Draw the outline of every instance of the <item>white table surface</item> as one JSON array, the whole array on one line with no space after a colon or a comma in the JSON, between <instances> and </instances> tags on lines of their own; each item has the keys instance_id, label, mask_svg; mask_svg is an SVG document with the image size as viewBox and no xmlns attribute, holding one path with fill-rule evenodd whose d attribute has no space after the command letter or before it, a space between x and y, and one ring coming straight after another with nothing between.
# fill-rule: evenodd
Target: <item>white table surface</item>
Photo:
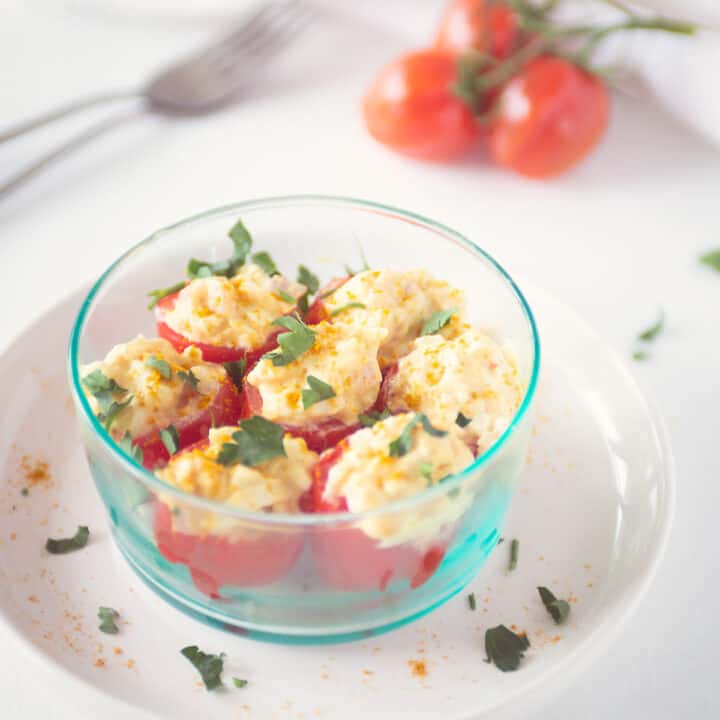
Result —
<instances>
[{"instance_id":1,"label":"white table surface","mask_svg":"<svg viewBox=\"0 0 720 720\"><path fill-rule=\"evenodd\" d=\"M358 101L375 68L428 31L435 11L430 2L410 12L407 3L391 8L377 0L363 11L368 23L323 18L238 106L218 115L190 121L146 117L130 122L42 177L0 205L0 350L34 318L72 290L94 278L119 252L158 227L202 209L249 197L308 192L342 194L379 200L438 218L480 242L512 272L539 284L584 315L621 352L629 355L636 332L654 320L660 305L667 310L668 328L652 350L653 361L635 365L640 382L659 401L672 435L679 472L677 514L668 552L654 585L619 641L569 690L534 715L537 719L603 718L711 718L720 714L720 693L715 689L720 647L716 613L720 598L717 556L717 517L720 504L719 406L720 402L720 276L697 263L700 252L720 245L720 153L667 118L650 103L617 97L609 133L598 151L576 171L552 183L529 182L486 165L480 155L454 167L421 166L391 154L367 139L358 115ZM29 0L5 4L0 30L0 127L28 113L88 91L136 85L146 71L203 41L219 21L154 21L140 15L87 12L92 1ZM61 687L61 677L18 654L0 628L0 691L3 718L78 718L77 700ZM0 149L0 179L81 124L73 123ZM406 17L411 31L404 37L384 22L391 15Z\"/></svg>"}]
</instances>

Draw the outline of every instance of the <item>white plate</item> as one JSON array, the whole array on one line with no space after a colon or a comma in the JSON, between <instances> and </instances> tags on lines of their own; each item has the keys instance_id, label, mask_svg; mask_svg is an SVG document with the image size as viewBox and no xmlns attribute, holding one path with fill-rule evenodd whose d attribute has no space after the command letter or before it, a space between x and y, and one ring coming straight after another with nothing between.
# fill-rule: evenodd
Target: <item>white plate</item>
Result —
<instances>
[{"instance_id":1,"label":"white plate","mask_svg":"<svg viewBox=\"0 0 720 720\"><path fill-rule=\"evenodd\" d=\"M668 537L673 503L672 463L662 423L647 404L625 366L574 313L536 290L528 293L539 320L544 354L532 450L503 535L520 540L519 564L512 574L506 570L510 542L500 545L469 589L477 596L477 610L471 613L464 593L420 621L376 639L337 646L293 647L262 644L205 627L167 606L136 578L111 544L104 514L79 447L65 375L66 338L81 296L75 294L29 328L0 359L4 407L0 420L0 634L11 634L54 672L50 694L66 691L87 713L111 710L114 719L170 715L174 718L342 718L394 717L402 706L417 720L519 715L551 696L608 646L649 585ZM533 644L519 672L504 674L484 662L484 629L500 623L526 630ZM206 652L227 652L224 691L207 694L180 649L194 643ZM92 536L87 549L70 555L48 556L43 549L45 538L71 535L78 524L90 525ZM537 598L536 585L546 585L573 604L568 624L556 627ZM97 630L96 611L101 604L118 608L123 618L120 635L104 635ZM20 492L38 461L49 462L52 481L34 485L26 497ZM231 686L232 675L250 680L242 691ZM417 674L420 661L425 663L425 675Z\"/></svg>"}]
</instances>

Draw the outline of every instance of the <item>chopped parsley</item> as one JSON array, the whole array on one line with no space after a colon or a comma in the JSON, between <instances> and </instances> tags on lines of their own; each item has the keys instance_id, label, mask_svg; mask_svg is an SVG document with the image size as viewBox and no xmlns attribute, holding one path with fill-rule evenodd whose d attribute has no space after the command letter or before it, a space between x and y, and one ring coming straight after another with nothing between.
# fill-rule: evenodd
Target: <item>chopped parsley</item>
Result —
<instances>
[{"instance_id":1,"label":"chopped parsley","mask_svg":"<svg viewBox=\"0 0 720 720\"><path fill-rule=\"evenodd\" d=\"M280 274L278 269L274 261L268 252L264 251L260 251L252 255L252 259L253 263L260 267L268 276L272 276Z\"/></svg>"},{"instance_id":2,"label":"chopped parsley","mask_svg":"<svg viewBox=\"0 0 720 720\"><path fill-rule=\"evenodd\" d=\"M650 354L644 351L640 350L633 352L633 359L637 361L645 361L649 359L650 358Z\"/></svg>"},{"instance_id":3,"label":"chopped parsley","mask_svg":"<svg viewBox=\"0 0 720 720\"><path fill-rule=\"evenodd\" d=\"M362 427L371 427L376 423L390 417L391 413L386 407L382 412L377 412L371 411L367 413L360 414L358 417L358 421Z\"/></svg>"},{"instance_id":4,"label":"chopped parsley","mask_svg":"<svg viewBox=\"0 0 720 720\"><path fill-rule=\"evenodd\" d=\"M214 690L223 685L221 676L223 671L224 660L225 654L216 655L207 654L199 650L198 646L187 646L180 651L182 655L188 659L199 673L205 686L208 691Z\"/></svg>"},{"instance_id":5,"label":"chopped parsley","mask_svg":"<svg viewBox=\"0 0 720 720\"><path fill-rule=\"evenodd\" d=\"M665 320L664 311L661 310L659 317L655 324L639 334L638 339L644 342L652 342L660 333L663 329Z\"/></svg>"},{"instance_id":6,"label":"chopped parsley","mask_svg":"<svg viewBox=\"0 0 720 720\"><path fill-rule=\"evenodd\" d=\"M147 296L153 298L147 307L148 311L154 308L160 300L181 290L185 287L186 281L181 281L168 287L149 291Z\"/></svg>"},{"instance_id":7,"label":"chopped parsley","mask_svg":"<svg viewBox=\"0 0 720 720\"><path fill-rule=\"evenodd\" d=\"M279 298L285 302L295 305L297 301L296 298L282 290L278 289L275 293Z\"/></svg>"},{"instance_id":8,"label":"chopped parsley","mask_svg":"<svg viewBox=\"0 0 720 720\"><path fill-rule=\"evenodd\" d=\"M228 375L238 390L242 388L243 377L246 369L246 358L241 358L240 360L223 363L223 365Z\"/></svg>"},{"instance_id":9,"label":"chopped parsley","mask_svg":"<svg viewBox=\"0 0 720 720\"><path fill-rule=\"evenodd\" d=\"M104 607L100 606L98 610L98 617L100 620L99 630L104 633L111 634L118 634L119 629L115 621L120 617L118 612L114 609L109 607Z\"/></svg>"},{"instance_id":10,"label":"chopped parsley","mask_svg":"<svg viewBox=\"0 0 720 720\"><path fill-rule=\"evenodd\" d=\"M720 248L718 248L705 254L700 257L700 262L710 267L719 272L720 272Z\"/></svg>"},{"instance_id":11,"label":"chopped parsley","mask_svg":"<svg viewBox=\"0 0 720 720\"><path fill-rule=\"evenodd\" d=\"M449 309L437 311L431 314L430 318L426 322L421 331L421 336L431 335L436 333L446 325L450 321L451 317L457 313L458 309L456 306Z\"/></svg>"},{"instance_id":12,"label":"chopped parsley","mask_svg":"<svg viewBox=\"0 0 720 720\"><path fill-rule=\"evenodd\" d=\"M119 412L129 405L133 398L132 394L123 402L117 403L113 396L117 393L127 393L126 389L119 386L115 380L106 376L101 370L97 369L82 378L81 382L98 403L99 409L98 418L106 430L108 430Z\"/></svg>"},{"instance_id":13,"label":"chopped parsley","mask_svg":"<svg viewBox=\"0 0 720 720\"><path fill-rule=\"evenodd\" d=\"M47 551L51 554L64 554L84 548L88 542L89 536L89 530L87 526L78 526L76 533L73 537L60 539L56 539L48 538L45 546Z\"/></svg>"},{"instance_id":14,"label":"chopped parsley","mask_svg":"<svg viewBox=\"0 0 720 720\"><path fill-rule=\"evenodd\" d=\"M456 418L455 422L460 428L464 428L472 422L472 418L465 417L460 411Z\"/></svg>"},{"instance_id":15,"label":"chopped parsley","mask_svg":"<svg viewBox=\"0 0 720 720\"><path fill-rule=\"evenodd\" d=\"M331 317L334 317L343 312L349 309L356 308L366 308L366 304L359 302L350 302L346 304L337 308L330 313Z\"/></svg>"},{"instance_id":16,"label":"chopped parsley","mask_svg":"<svg viewBox=\"0 0 720 720\"><path fill-rule=\"evenodd\" d=\"M502 672L513 671L517 669L530 643L526 635L517 635L504 625L499 625L487 630L485 634L485 649L487 657L486 662L493 662Z\"/></svg>"},{"instance_id":17,"label":"chopped parsley","mask_svg":"<svg viewBox=\"0 0 720 720\"><path fill-rule=\"evenodd\" d=\"M216 460L220 465L231 466L239 463L251 467L270 460L276 457L286 455L283 443L284 430L281 426L271 422L259 416L255 416L240 423L241 430L233 433L232 437L234 442L223 443Z\"/></svg>"},{"instance_id":18,"label":"chopped parsley","mask_svg":"<svg viewBox=\"0 0 720 720\"><path fill-rule=\"evenodd\" d=\"M286 366L312 347L316 333L304 323L298 316L294 315L275 319L272 324L285 328L290 332L282 333L276 337L281 350L264 354L262 358L271 360L274 366Z\"/></svg>"},{"instance_id":19,"label":"chopped parsley","mask_svg":"<svg viewBox=\"0 0 720 720\"><path fill-rule=\"evenodd\" d=\"M309 388L302 388L302 398L303 408L307 409L317 403L332 398L336 395L332 387L318 378L312 375L307 375L307 381Z\"/></svg>"},{"instance_id":20,"label":"chopped parsley","mask_svg":"<svg viewBox=\"0 0 720 720\"><path fill-rule=\"evenodd\" d=\"M476 609L476 598L475 593L470 593L467 597L468 603L470 610L475 611Z\"/></svg>"},{"instance_id":21,"label":"chopped parsley","mask_svg":"<svg viewBox=\"0 0 720 720\"><path fill-rule=\"evenodd\" d=\"M238 677L233 677L233 682L236 688L243 688L247 686L249 682L245 679L237 678Z\"/></svg>"},{"instance_id":22,"label":"chopped parsley","mask_svg":"<svg viewBox=\"0 0 720 720\"><path fill-rule=\"evenodd\" d=\"M561 599L557 599L551 591L545 587L538 587L537 589L541 599L546 609L554 620L556 624L561 624L566 620L570 613L570 606L568 602Z\"/></svg>"},{"instance_id":23,"label":"chopped parsley","mask_svg":"<svg viewBox=\"0 0 720 720\"><path fill-rule=\"evenodd\" d=\"M516 569L518 560L519 550L519 542L517 539L513 538L511 542L510 549L510 556L508 566L508 571L512 571Z\"/></svg>"},{"instance_id":24,"label":"chopped parsley","mask_svg":"<svg viewBox=\"0 0 720 720\"><path fill-rule=\"evenodd\" d=\"M401 457L407 454L410 450L412 446L412 431L418 424L422 424L423 429L429 434L434 437L444 437L448 432L434 428L425 414L419 412L413 419L409 421L399 437L390 443L389 448L389 455L392 457Z\"/></svg>"},{"instance_id":25,"label":"chopped parsley","mask_svg":"<svg viewBox=\"0 0 720 720\"><path fill-rule=\"evenodd\" d=\"M229 277L233 276L238 268L244 264L252 246L252 237L242 221L238 220L236 224L232 227L228 234L233 244L233 253L229 259L213 263L192 258L188 263L187 270L187 275L192 279L208 277L215 275Z\"/></svg>"},{"instance_id":26,"label":"chopped parsley","mask_svg":"<svg viewBox=\"0 0 720 720\"><path fill-rule=\"evenodd\" d=\"M96 369L83 377L81 381L88 391L91 394L97 398L101 393L123 393L127 392L124 388L120 387L115 380L105 375L100 369Z\"/></svg>"},{"instance_id":27,"label":"chopped parsley","mask_svg":"<svg viewBox=\"0 0 720 720\"><path fill-rule=\"evenodd\" d=\"M145 364L155 370L166 380L170 380L172 376L172 370L170 364L165 360L156 356L150 356L145 360Z\"/></svg>"},{"instance_id":28,"label":"chopped parsley","mask_svg":"<svg viewBox=\"0 0 720 720\"><path fill-rule=\"evenodd\" d=\"M419 464L418 470L422 477L427 480L428 486L432 484L432 477L433 467L432 462L424 461Z\"/></svg>"},{"instance_id":29,"label":"chopped parsley","mask_svg":"<svg viewBox=\"0 0 720 720\"><path fill-rule=\"evenodd\" d=\"M178 451L180 443L178 432L174 425L171 424L166 428L160 431L160 438L163 444L170 456L174 455Z\"/></svg>"},{"instance_id":30,"label":"chopped parsley","mask_svg":"<svg viewBox=\"0 0 720 720\"><path fill-rule=\"evenodd\" d=\"M125 434L120 442L118 442L118 446L128 455L139 464L143 464L143 453L142 448L135 444L134 443L128 430Z\"/></svg>"},{"instance_id":31,"label":"chopped parsley","mask_svg":"<svg viewBox=\"0 0 720 720\"><path fill-rule=\"evenodd\" d=\"M298 307L303 314L306 314L309 308L309 297L317 292L319 288L319 278L311 272L305 265L299 265L298 272L297 281L306 287L306 291L298 301Z\"/></svg>"},{"instance_id":32,"label":"chopped parsley","mask_svg":"<svg viewBox=\"0 0 720 720\"><path fill-rule=\"evenodd\" d=\"M29 494L29 490L27 487L23 487L21 491L21 495L25 497L27 497Z\"/></svg>"},{"instance_id":33,"label":"chopped parsley","mask_svg":"<svg viewBox=\"0 0 720 720\"><path fill-rule=\"evenodd\" d=\"M191 368L188 372L181 370L177 372L177 375L180 380L191 387L193 390L198 391L198 379L193 372Z\"/></svg>"}]
</instances>

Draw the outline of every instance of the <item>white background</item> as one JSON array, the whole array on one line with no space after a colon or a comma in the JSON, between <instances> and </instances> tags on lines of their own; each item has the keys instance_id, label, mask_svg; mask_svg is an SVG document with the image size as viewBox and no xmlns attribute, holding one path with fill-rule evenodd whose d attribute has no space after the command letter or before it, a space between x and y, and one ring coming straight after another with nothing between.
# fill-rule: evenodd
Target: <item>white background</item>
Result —
<instances>
[{"instance_id":1,"label":"white background","mask_svg":"<svg viewBox=\"0 0 720 720\"><path fill-rule=\"evenodd\" d=\"M349 21L349 9L318 21L279 62L252 81L243 102L219 115L191 120L139 116L0 204L0 349L29 322L71 290L92 280L119 252L162 225L210 207L251 197L311 192L353 195L400 206L441 220L479 242L513 273L530 279L582 313L621 353L630 354L636 333L654 321L660 307L667 309L668 327L652 349L652 361L635 365L640 381L659 400L672 434L679 472L677 515L668 553L653 588L616 644L568 691L535 715L539 719L628 717L709 718L720 712L716 680L720 651L717 517L720 504L720 321L720 275L698 264L698 255L720 245L720 153L673 122L647 99L616 98L610 130L600 148L585 164L565 177L549 183L529 182L489 166L480 152L455 167L420 165L392 155L368 139L361 124L357 105L376 68L409 45L407 38L429 36L435 9L428 2L418 6L373 2L356 22ZM0 22L0 126L83 93L136 86L146 72L197 45L226 23L221 17L193 18L192 13L153 18L139 12L95 11L90 0L69 3L31 0L6 4ZM19 665L9 638L3 641L0 670L3 718L78 718L73 699L33 667ZM84 123L73 123L0 148L0 180Z\"/></svg>"}]
</instances>

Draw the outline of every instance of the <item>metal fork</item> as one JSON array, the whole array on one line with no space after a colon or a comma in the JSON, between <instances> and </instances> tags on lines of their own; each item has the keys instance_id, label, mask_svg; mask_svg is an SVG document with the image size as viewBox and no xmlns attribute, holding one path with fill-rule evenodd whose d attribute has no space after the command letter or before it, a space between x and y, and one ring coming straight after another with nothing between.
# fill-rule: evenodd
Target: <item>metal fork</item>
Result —
<instances>
[{"instance_id":1,"label":"metal fork","mask_svg":"<svg viewBox=\"0 0 720 720\"><path fill-rule=\"evenodd\" d=\"M251 70L261 61L265 61L285 47L314 17L311 9L295 0L275 0L256 11L237 30L194 55L164 70L151 78L144 87L134 91L100 94L82 99L30 119L0 134L0 145L33 130L92 107L135 98L143 101L141 109L167 115L203 115L222 108L232 101L251 75ZM137 109L129 113L125 112L91 127L52 151L0 185L0 199L29 180L33 176L59 158L80 147L107 130L138 114Z\"/></svg>"}]
</instances>

